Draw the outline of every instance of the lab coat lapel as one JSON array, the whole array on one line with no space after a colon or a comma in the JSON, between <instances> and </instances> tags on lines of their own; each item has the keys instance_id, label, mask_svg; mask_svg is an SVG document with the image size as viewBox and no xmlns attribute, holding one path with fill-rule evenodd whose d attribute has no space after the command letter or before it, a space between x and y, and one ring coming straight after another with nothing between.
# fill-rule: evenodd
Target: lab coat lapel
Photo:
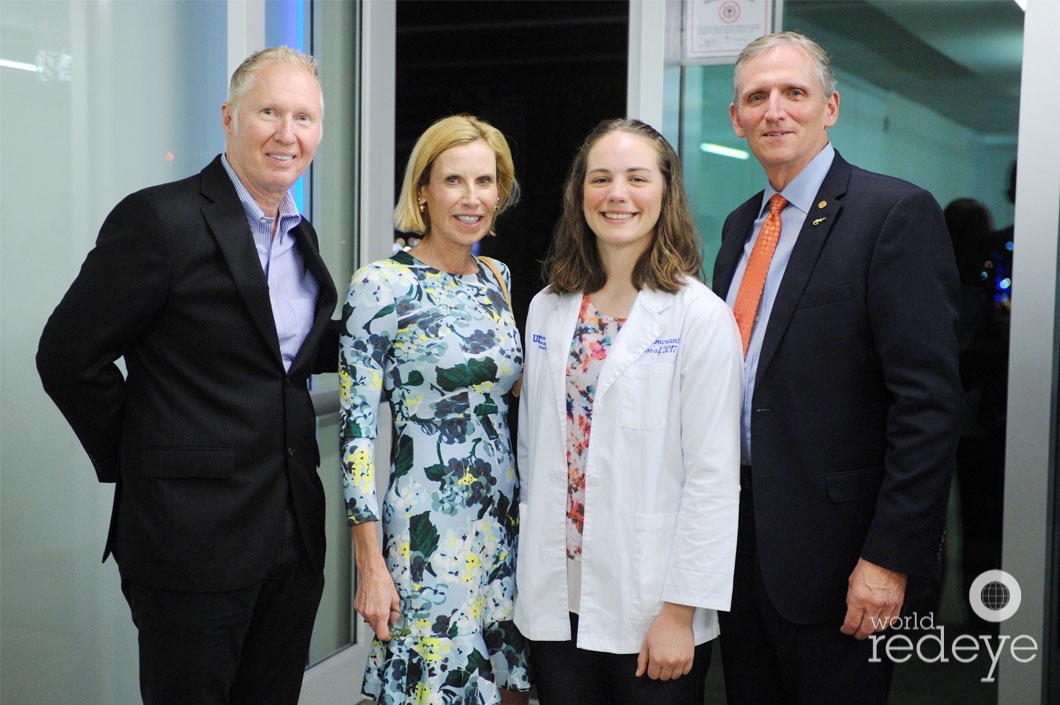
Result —
<instances>
[{"instance_id":1,"label":"lab coat lapel","mask_svg":"<svg viewBox=\"0 0 1060 705\"><path fill-rule=\"evenodd\" d=\"M570 353L570 348L576 326L582 298L582 294L571 294L554 298L552 302L553 309L547 319L547 327L545 331L549 373L557 400L566 400L566 370Z\"/></svg>"},{"instance_id":2,"label":"lab coat lapel","mask_svg":"<svg viewBox=\"0 0 1060 705\"><path fill-rule=\"evenodd\" d=\"M596 389L596 397L601 398L614 383L644 352L660 336L662 327L661 314L670 304L671 297L663 292L645 289L638 293L626 322L610 348L601 370Z\"/></svg>"}]
</instances>

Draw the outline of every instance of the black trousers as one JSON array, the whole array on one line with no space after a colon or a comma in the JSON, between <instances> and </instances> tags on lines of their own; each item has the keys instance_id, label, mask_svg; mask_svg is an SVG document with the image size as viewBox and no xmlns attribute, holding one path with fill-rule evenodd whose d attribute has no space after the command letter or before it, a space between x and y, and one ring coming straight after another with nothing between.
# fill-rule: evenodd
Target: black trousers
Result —
<instances>
[{"instance_id":1,"label":"black trousers","mask_svg":"<svg viewBox=\"0 0 1060 705\"><path fill-rule=\"evenodd\" d=\"M871 639L857 640L840 632L841 620L832 623L805 625L790 622L777 612L766 592L759 566L754 522L752 489L748 477L742 481L738 545L731 611L719 613L721 624L720 646L728 705L884 705L888 700L894 664L877 656L874 663Z\"/></svg>"},{"instance_id":2,"label":"black trousers","mask_svg":"<svg viewBox=\"0 0 1060 705\"><path fill-rule=\"evenodd\" d=\"M295 518L289 509L275 564L261 584L229 592L194 593L163 590L123 580L122 587L138 631L141 695L145 705L297 705L315 616L323 588L323 573L310 568Z\"/></svg>"},{"instance_id":3,"label":"black trousers","mask_svg":"<svg viewBox=\"0 0 1060 705\"><path fill-rule=\"evenodd\" d=\"M571 613L572 641L530 641L530 652L540 705L703 705L705 698L705 681L711 658L711 642L696 646L692 669L688 675L668 681L652 680L646 674L636 678L638 654L618 654L590 651L576 647L578 615Z\"/></svg>"}]
</instances>

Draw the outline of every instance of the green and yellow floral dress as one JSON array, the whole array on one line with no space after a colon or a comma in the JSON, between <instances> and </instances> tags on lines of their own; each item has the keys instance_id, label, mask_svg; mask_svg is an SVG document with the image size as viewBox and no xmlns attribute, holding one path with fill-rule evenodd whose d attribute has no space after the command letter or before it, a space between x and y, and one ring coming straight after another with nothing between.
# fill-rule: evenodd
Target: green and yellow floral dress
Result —
<instances>
[{"instance_id":1,"label":"green and yellow floral dress","mask_svg":"<svg viewBox=\"0 0 1060 705\"><path fill-rule=\"evenodd\" d=\"M508 394L521 373L522 353L518 330L498 283L485 265L475 274L457 275L431 268L403 251L355 272L343 310L344 328L340 351L340 432L344 489L350 523L382 520L384 555L400 596L402 617L390 642L373 641L362 691L384 705L493 705L501 702L497 688L530 689L524 644L512 621L517 513L515 462L507 424ZM374 461L379 405L384 396L389 401L395 433L388 487L381 508L377 499ZM509 271L501 265L501 275L508 281Z\"/></svg>"}]
</instances>

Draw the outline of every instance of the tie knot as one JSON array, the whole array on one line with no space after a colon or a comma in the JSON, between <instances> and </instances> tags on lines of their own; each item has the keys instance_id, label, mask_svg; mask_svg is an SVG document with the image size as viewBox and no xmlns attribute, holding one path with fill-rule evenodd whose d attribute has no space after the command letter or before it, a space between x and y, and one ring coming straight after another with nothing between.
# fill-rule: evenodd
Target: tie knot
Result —
<instances>
[{"instance_id":1,"label":"tie knot","mask_svg":"<svg viewBox=\"0 0 1060 705\"><path fill-rule=\"evenodd\" d=\"M779 213L788 203L787 199L778 193L772 196L770 200L770 213L774 215Z\"/></svg>"}]
</instances>

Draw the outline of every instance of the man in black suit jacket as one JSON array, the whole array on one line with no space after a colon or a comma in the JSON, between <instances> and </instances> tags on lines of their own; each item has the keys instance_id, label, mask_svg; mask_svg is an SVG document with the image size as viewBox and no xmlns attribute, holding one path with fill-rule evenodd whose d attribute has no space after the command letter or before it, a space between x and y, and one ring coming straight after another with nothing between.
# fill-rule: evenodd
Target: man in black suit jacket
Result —
<instances>
[{"instance_id":1,"label":"man in black suit jacket","mask_svg":"<svg viewBox=\"0 0 1060 705\"><path fill-rule=\"evenodd\" d=\"M194 177L136 192L122 200L109 215L77 278L46 324L36 360L44 385L85 447L101 482L116 482L113 514L104 557L114 554L139 637L141 694L146 705L296 704L323 582L324 504L313 410L307 386L309 374L337 368L337 330L330 323L337 291L320 256L316 231L298 212L289 189L310 164L321 136L323 100L313 58L284 47L255 53L235 71L222 115L227 150ZM114 362L123 357L126 375Z\"/></svg>"},{"instance_id":2,"label":"man in black suit jacket","mask_svg":"<svg viewBox=\"0 0 1060 705\"><path fill-rule=\"evenodd\" d=\"M958 432L961 390L957 369L956 321L957 275L941 211L929 193L909 183L861 170L847 163L830 145L827 131L838 118L839 98L826 53L803 35L784 33L752 41L736 64L731 118L737 135L745 138L768 176L769 186L728 216L714 271L714 289L733 306L772 194L781 193L788 201L780 214L782 227L757 307L741 324L747 331L740 529L732 611L722 615L722 652L729 705L867 705L886 702L893 665L872 655L873 642L885 637L886 625L899 615L907 594L939 575L946 506Z\"/></svg>"}]
</instances>

